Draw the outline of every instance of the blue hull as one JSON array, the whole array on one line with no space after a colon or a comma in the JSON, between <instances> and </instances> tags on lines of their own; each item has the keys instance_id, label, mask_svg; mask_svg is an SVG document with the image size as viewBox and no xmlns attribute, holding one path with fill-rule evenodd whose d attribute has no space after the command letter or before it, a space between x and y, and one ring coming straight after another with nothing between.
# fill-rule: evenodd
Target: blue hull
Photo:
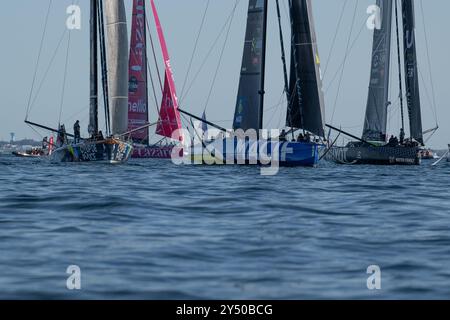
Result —
<instances>
[{"instance_id":1,"label":"blue hull","mask_svg":"<svg viewBox=\"0 0 450 320\"><path fill-rule=\"evenodd\" d=\"M272 152L272 142L267 142L261 151L259 146L255 147L256 143L251 145L248 140L244 147L242 144L239 148L236 140L233 142L229 140L215 141L207 147L197 145L188 155L192 161L198 164L204 163L205 164L215 164L222 165L226 164L249 165L273 165L276 161L280 167L315 167L319 162L321 145L313 143L299 142L283 142L277 143L277 152ZM268 156L272 161L264 161ZM261 154L267 155L263 158Z\"/></svg>"},{"instance_id":2,"label":"blue hull","mask_svg":"<svg viewBox=\"0 0 450 320\"><path fill-rule=\"evenodd\" d=\"M319 151L320 145L312 143L287 142L280 146L280 152L281 158L280 165L288 167L301 166L313 167L319 164ZM283 148L287 148L287 151L283 151ZM283 146L287 143L287 147ZM283 160L283 155L285 157Z\"/></svg>"}]
</instances>

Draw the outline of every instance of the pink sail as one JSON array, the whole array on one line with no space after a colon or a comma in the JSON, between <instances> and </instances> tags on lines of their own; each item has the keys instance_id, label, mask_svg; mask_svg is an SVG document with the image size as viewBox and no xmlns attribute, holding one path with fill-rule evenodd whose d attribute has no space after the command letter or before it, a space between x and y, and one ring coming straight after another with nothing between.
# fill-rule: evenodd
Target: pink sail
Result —
<instances>
[{"instance_id":1,"label":"pink sail","mask_svg":"<svg viewBox=\"0 0 450 320\"><path fill-rule=\"evenodd\" d=\"M165 137L171 138L173 133L177 130L182 128L180 116L178 109L178 99L176 93L176 89L167 46L161 24L154 1L155 0L151 0L151 4L157 30L165 65L165 77L163 95L158 126L157 125L156 133Z\"/></svg>"},{"instance_id":2,"label":"pink sail","mask_svg":"<svg viewBox=\"0 0 450 320\"><path fill-rule=\"evenodd\" d=\"M133 11L130 49L129 68L129 91L128 114L128 130L131 131L144 126L148 123L149 116L148 109L147 79L146 34L145 0L133 0ZM146 143L148 140L148 129L143 129L132 133L132 138L135 142Z\"/></svg>"}]
</instances>

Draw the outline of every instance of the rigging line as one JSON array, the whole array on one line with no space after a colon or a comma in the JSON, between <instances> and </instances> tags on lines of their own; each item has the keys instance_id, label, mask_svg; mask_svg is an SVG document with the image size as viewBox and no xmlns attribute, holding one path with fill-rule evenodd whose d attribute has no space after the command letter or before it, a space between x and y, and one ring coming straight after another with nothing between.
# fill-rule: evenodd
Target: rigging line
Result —
<instances>
[{"instance_id":1,"label":"rigging line","mask_svg":"<svg viewBox=\"0 0 450 320\"><path fill-rule=\"evenodd\" d=\"M200 67L196 73L187 90L185 94L180 101L180 105L182 103L188 95L193 86L195 82L199 76L209 58L217 44L220 39L225 31L228 24L230 20L234 17L235 9L233 9L227 18L219 33L208 52L204 58L202 63ZM240 0L238 0L238 3L240 3Z\"/></svg>"},{"instance_id":2,"label":"rigging line","mask_svg":"<svg viewBox=\"0 0 450 320\"><path fill-rule=\"evenodd\" d=\"M283 90L283 92L281 94L278 104L275 105L269 108L265 109L265 113L267 113L267 112L275 109L275 110L272 114L272 115L268 122L265 122L268 128L274 119L276 114L282 112L275 112L275 111L279 111L279 107L283 105L284 99L286 97Z\"/></svg>"},{"instance_id":3,"label":"rigging line","mask_svg":"<svg viewBox=\"0 0 450 320\"><path fill-rule=\"evenodd\" d=\"M69 58L70 50L71 34L69 31L68 41L67 45L66 58L64 70L63 82L61 98L60 103L60 108L58 122L60 125L61 121L62 113L64 102L66 86L67 75Z\"/></svg>"},{"instance_id":4,"label":"rigging line","mask_svg":"<svg viewBox=\"0 0 450 320\"><path fill-rule=\"evenodd\" d=\"M347 56L352 50L356 44L359 39L360 35L361 35L363 30L364 30L366 25L366 21L364 21L363 24L362 24L358 34L353 41L351 46L350 47L349 51L345 57L344 56L344 61L342 61L340 65L332 78L332 79L325 89L324 91L325 95L331 87L344 66L344 65L346 62Z\"/></svg>"},{"instance_id":5,"label":"rigging line","mask_svg":"<svg viewBox=\"0 0 450 320\"><path fill-rule=\"evenodd\" d=\"M45 136L40 132L33 126L29 124L26 124L39 136L40 136L41 139Z\"/></svg>"},{"instance_id":6,"label":"rigging line","mask_svg":"<svg viewBox=\"0 0 450 320\"><path fill-rule=\"evenodd\" d=\"M73 120L74 118L82 113L83 113L88 110L89 110L90 106L88 106L90 105L86 106L80 109L75 113L71 115L71 116L64 119L63 119L62 123L65 123L69 121L69 120Z\"/></svg>"},{"instance_id":7,"label":"rigging line","mask_svg":"<svg viewBox=\"0 0 450 320\"><path fill-rule=\"evenodd\" d=\"M153 95L154 100L155 104L158 114L160 113L159 102L157 96L156 90L153 78L153 74L149 63L147 59L147 67L149 74L149 76L151 84Z\"/></svg>"},{"instance_id":8,"label":"rigging line","mask_svg":"<svg viewBox=\"0 0 450 320\"><path fill-rule=\"evenodd\" d=\"M334 102L333 113L332 112L331 123L332 123L334 119L336 109L339 96L344 75L345 67L349 53L350 44L354 26L356 19L358 5L359 1L357 0L356 0L354 12L352 20L351 29L348 39L344 61L342 66L342 70L339 82L338 88Z\"/></svg>"},{"instance_id":9,"label":"rigging line","mask_svg":"<svg viewBox=\"0 0 450 320\"><path fill-rule=\"evenodd\" d=\"M326 61L324 72L322 78L326 78L325 77L327 73L332 54L333 53L337 38L338 34L342 21L346 6L348 2L348 0L345 0L341 12L336 29L332 43L332 44L328 57Z\"/></svg>"},{"instance_id":10,"label":"rigging line","mask_svg":"<svg viewBox=\"0 0 450 320\"><path fill-rule=\"evenodd\" d=\"M63 33L59 41L51 59L47 67L43 77L36 92L32 101L29 108L29 112L31 112L38 98L46 79L55 59L64 40L68 29L65 28Z\"/></svg>"},{"instance_id":11,"label":"rigging line","mask_svg":"<svg viewBox=\"0 0 450 320\"><path fill-rule=\"evenodd\" d=\"M45 20L43 33L41 39L40 46L39 50L36 64L33 77L32 84L28 99L27 108L26 118L28 118L32 96L37 75L39 67L41 56L47 30L49 18L50 13L53 0L49 0L49 3Z\"/></svg>"},{"instance_id":12,"label":"rigging line","mask_svg":"<svg viewBox=\"0 0 450 320\"><path fill-rule=\"evenodd\" d=\"M422 87L424 88L425 92L425 94L430 105L432 106L431 109L432 112L436 122L438 125L437 112L433 106L433 102L431 97L430 99L430 96L428 88L426 84L425 79L422 72L420 68L417 68L423 84Z\"/></svg>"},{"instance_id":13,"label":"rigging line","mask_svg":"<svg viewBox=\"0 0 450 320\"><path fill-rule=\"evenodd\" d=\"M438 123L437 114L437 108L435 91L433 75L432 74L432 67L430 53L429 46L428 35L425 22L425 15L423 5L423 1L421 0L420 3L422 15L424 36L425 36L426 49L428 65L430 79L431 85L432 97L433 101L433 105L435 116L436 123Z\"/></svg>"},{"instance_id":14,"label":"rigging line","mask_svg":"<svg viewBox=\"0 0 450 320\"><path fill-rule=\"evenodd\" d=\"M158 64L157 57L154 44L153 37L149 26L148 19L146 19L146 24L149 37L151 45L152 51L153 56L157 72L161 92L163 92L163 87L162 83L161 76Z\"/></svg>"},{"instance_id":15,"label":"rigging line","mask_svg":"<svg viewBox=\"0 0 450 320\"><path fill-rule=\"evenodd\" d=\"M158 114L158 116L160 112L159 103L157 96L155 82L153 78L153 74L147 53L148 51L148 46L146 45L145 47L147 60L146 58L146 67L148 71L148 75L150 79L152 88L153 96ZM160 86L161 88L161 92L163 91L161 81L161 79L157 62L156 55L153 44L152 46L152 50L155 64L155 67L159 81ZM148 16L146 11L145 13L146 19L145 21L147 29L147 32L152 42L152 37L149 26L148 21Z\"/></svg>"},{"instance_id":16,"label":"rigging line","mask_svg":"<svg viewBox=\"0 0 450 320\"><path fill-rule=\"evenodd\" d=\"M186 74L183 84L181 93L180 98L182 98L184 93L185 89L189 76L192 66L196 51L197 51L199 40L202 33L203 29L206 19L206 17L210 3L210 0L208 0L205 8L200 26L197 36L192 54L190 60Z\"/></svg>"},{"instance_id":17,"label":"rigging line","mask_svg":"<svg viewBox=\"0 0 450 320\"><path fill-rule=\"evenodd\" d=\"M210 100L212 93L214 89L215 83L217 79L218 73L220 69L223 57L229 37L230 32L232 25L233 20L235 11L237 6L240 0L236 0L235 3L234 7L233 16L229 24L225 39L221 52L219 59L219 61L216 69L215 72L211 86L205 105L205 110L206 110Z\"/></svg>"}]
</instances>

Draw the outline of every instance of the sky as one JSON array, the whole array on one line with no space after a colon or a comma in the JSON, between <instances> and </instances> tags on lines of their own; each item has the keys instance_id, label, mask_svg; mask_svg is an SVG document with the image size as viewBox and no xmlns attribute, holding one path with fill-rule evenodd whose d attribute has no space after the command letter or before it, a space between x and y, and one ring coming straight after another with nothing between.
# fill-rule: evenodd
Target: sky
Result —
<instances>
[{"instance_id":1,"label":"sky","mask_svg":"<svg viewBox=\"0 0 450 320\"><path fill-rule=\"evenodd\" d=\"M70 129L75 120L81 120L82 130L87 128L89 97L89 0L53 0L33 93L29 99L49 0L16 0L3 2L0 14L0 37L2 44L0 55L0 140L9 140L9 132L15 132L18 139L27 138L41 139L43 132L34 130L23 123L29 102L33 101L28 117L33 121L55 127L60 119ZM248 0L211 0L189 74L187 72L202 19L208 0L155 0L167 40L179 98L183 108L200 116L205 108L208 119L225 127L231 127L236 100L244 39ZM321 58L327 122L343 128L357 135L361 135L367 98L373 32L366 27L367 9L376 0L312 0L319 50ZM443 148L450 142L450 114L447 75L450 71L450 42L446 33L450 0L415 0L416 8L417 40L424 129L432 128L438 123L441 129L427 142L430 147ZM283 93L283 79L275 1L269 0L270 8L269 14L265 110L264 123L267 128L278 128L284 125L286 109ZM392 109L389 116L389 134L398 134L400 121L396 59L393 59L391 90ZM82 21L80 30L66 31L67 7L74 2L80 6ZM287 0L281 0L285 43L289 43ZM216 45L212 47L227 19L236 4L228 39L223 32ZM132 0L125 0L130 23ZM157 119L156 107L150 104L151 119ZM156 41L153 20L150 25ZM68 56L66 77L64 82L66 58ZM59 50L54 53L61 38ZM160 61L159 47L156 47ZM223 57L219 59L223 48Z\"/></svg>"}]
</instances>

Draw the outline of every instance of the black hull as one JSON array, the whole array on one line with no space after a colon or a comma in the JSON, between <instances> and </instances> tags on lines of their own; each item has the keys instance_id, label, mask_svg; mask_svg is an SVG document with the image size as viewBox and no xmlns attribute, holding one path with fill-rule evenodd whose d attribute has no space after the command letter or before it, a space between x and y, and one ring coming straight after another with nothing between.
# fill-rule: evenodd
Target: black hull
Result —
<instances>
[{"instance_id":1,"label":"black hull","mask_svg":"<svg viewBox=\"0 0 450 320\"><path fill-rule=\"evenodd\" d=\"M394 147L384 146L377 147L373 146L365 145L361 146L333 147L327 155L325 159L341 164L360 164L383 165L420 165L421 161L418 147L412 147L398 146Z\"/></svg>"}]
</instances>

